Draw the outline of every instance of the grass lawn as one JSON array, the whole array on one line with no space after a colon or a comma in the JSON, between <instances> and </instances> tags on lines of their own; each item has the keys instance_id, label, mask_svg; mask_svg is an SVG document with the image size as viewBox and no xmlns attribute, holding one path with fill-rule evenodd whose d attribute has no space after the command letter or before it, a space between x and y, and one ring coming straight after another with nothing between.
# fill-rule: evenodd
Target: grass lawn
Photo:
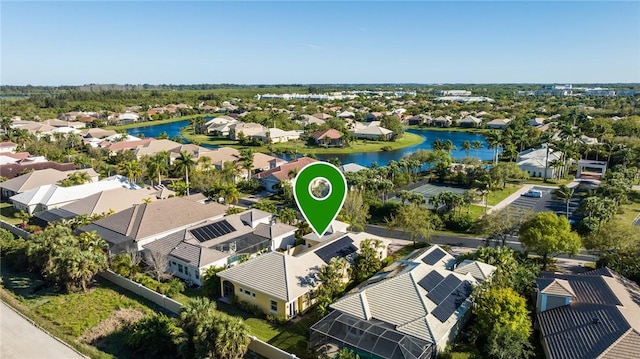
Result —
<instances>
[{"instance_id":1,"label":"grass lawn","mask_svg":"<svg viewBox=\"0 0 640 359\"><path fill-rule=\"evenodd\" d=\"M135 308L145 313L150 314L161 309L151 303L105 280L98 278L96 286L90 289L89 293L60 293L56 287L48 286L36 273L25 273L17 272L3 265L2 270L3 289L1 291L2 299L58 338L63 340L84 354L94 358L113 358L113 353L107 353L80 340L80 336L88 330L109 317L118 309ZM124 344L125 337L120 335L117 343L110 343L114 348L118 348L118 358L122 354L126 357L127 350ZM117 337L118 331L110 336Z\"/></svg>"},{"instance_id":2,"label":"grass lawn","mask_svg":"<svg viewBox=\"0 0 640 359\"><path fill-rule=\"evenodd\" d=\"M277 143L270 146L273 151L284 152L289 151L307 154L343 154L367 152L377 152L382 151L382 147L387 146L394 150L412 146L423 142L423 137L419 135L410 133L405 133L402 138L393 142L356 140L352 142L350 146L345 148L334 148L308 147L303 144L290 142L284 143ZM268 153L273 152L265 146L242 146L236 141L225 138L212 137L207 135L194 135L191 128L187 127L181 130L181 135L193 143L232 147L239 149L248 148L252 148L259 152Z\"/></svg>"},{"instance_id":3,"label":"grass lawn","mask_svg":"<svg viewBox=\"0 0 640 359\"><path fill-rule=\"evenodd\" d=\"M104 129L119 130L124 130L134 128L150 126L171 123L194 118L208 116L206 115L191 115L193 116L188 116L166 119L162 120L152 121L138 122L124 125L112 126L108 126Z\"/></svg>"},{"instance_id":4,"label":"grass lawn","mask_svg":"<svg viewBox=\"0 0 640 359\"><path fill-rule=\"evenodd\" d=\"M615 219L626 223L632 223L640 214L640 191L632 191L629 195L630 200L627 204L622 204L619 209L619 213L615 217Z\"/></svg>"},{"instance_id":5,"label":"grass lawn","mask_svg":"<svg viewBox=\"0 0 640 359\"><path fill-rule=\"evenodd\" d=\"M507 184L505 189L501 189L492 191L488 194L488 203L491 207L496 205L509 196L517 191L522 185Z\"/></svg>"},{"instance_id":6,"label":"grass lawn","mask_svg":"<svg viewBox=\"0 0 640 359\"><path fill-rule=\"evenodd\" d=\"M22 220L18 219L19 218L14 217L14 213L18 212L12 207L14 206L10 203L4 202L0 204L0 218L4 221L14 225L22 224Z\"/></svg>"},{"instance_id":7,"label":"grass lawn","mask_svg":"<svg viewBox=\"0 0 640 359\"><path fill-rule=\"evenodd\" d=\"M549 179L545 182L543 179L539 178L531 178L524 180L522 180L521 184L531 184L543 186L554 186L567 185L573 181L573 177L569 178L563 179L557 179L553 180Z\"/></svg>"}]
</instances>

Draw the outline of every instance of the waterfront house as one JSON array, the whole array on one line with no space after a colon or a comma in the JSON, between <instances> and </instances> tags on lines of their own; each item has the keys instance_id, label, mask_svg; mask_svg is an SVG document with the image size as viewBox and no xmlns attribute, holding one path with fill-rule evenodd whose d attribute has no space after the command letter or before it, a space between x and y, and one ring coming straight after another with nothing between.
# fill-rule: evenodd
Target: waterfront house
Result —
<instances>
[{"instance_id":1,"label":"waterfront house","mask_svg":"<svg viewBox=\"0 0 640 359\"><path fill-rule=\"evenodd\" d=\"M256 135L263 132L267 130L265 126L255 123L248 123L238 122L230 126L229 138L233 140L237 140L241 137L240 133L242 133L244 137L248 139L252 136Z\"/></svg>"},{"instance_id":2,"label":"waterfront house","mask_svg":"<svg viewBox=\"0 0 640 359\"><path fill-rule=\"evenodd\" d=\"M470 128L476 128L481 126L482 124L482 120L476 117L472 116L467 116L457 121L457 123L459 127Z\"/></svg>"},{"instance_id":3,"label":"waterfront house","mask_svg":"<svg viewBox=\"0 0 640 359\"><path fill-rule=\"evenodd\" d=\"M277 192L277 185L282 181L291 181L291 177L295 173L299 172L304 166L317 161L317 160L307 157L300 157L290 162L270 169L266 171L260 172L254 175L254 178L258 179L268 192Z\"/></svg>"},{"instance_id":4,"label":"waterfront house","mask_svg":"<svg viewBox=\"0 0 640 359\"><path fill-rule=\"evenodd\" d=\"M450 117L448 116L439 116L434 119L433 118L432 124L437 127L449 127L452 125L452 121Z\"/></svg>"},{"instance_id":5,"label":"waterfront house","mask_svg":"<svg viewBox=\"0 0 640 359\"><path fill-rule=\"evenodd\" d=\"M536 149L530 149L520 152L517 157L516 162L519 168L527 173L532 177L544 178L545 168L546 170L546 178L554 178L558 170L550 164L554 161L560 161L562 158L562 152L551 149L548 150L548 159L547 156L547 145L543 144L542 148Z\"/></svg>"},{"instance_id":6,"label":"waterfront house","mask_svg":"<svg viewBox=\"0 0 640 359\"><path fill-rule=\"evenodd\" d=\"M352 132L354 137L360 139L380 140L387 141L391 139L394 133L392 131L378 125L367 126L367 127L353 129L349 132Z\"/></svg>"},{"instance_id":7,"label":"waterfront house","mask_svg":"<svg viewBox=\"0 0 640 359\"><path fill-rule=\"evenodd\" d=\"M324 147L341 147L345 145L345 141L344 141L342 133L334 129L329 129L327 130L314 132L311 136L313 139L316 145Z\"/></svg>"},{"instance_id":8,"label":"waterfront house","mask_svg":"<svg viewBox=\"0 0 640 359\"><path fill-rule=\"evenodd\" d=\"M507 128L509 123L512 119L508 119L504 118L506 119L495 119L487 123L486 126L487 129L496 129L503 130Z\"/></svg>"},{"instance_id":9,"label":"waterfront house","mask_svg":"<svg viewBox=\"0 0 640 359\"><path fill-rule=\"evenodd\" d=\"M294 130L286 131L276 128L269 128L266 130L258 133L247 137L249 138L258 140L265 144L274 143L280 143L287 142L291 140L295 140L300 138L300 132Z\"/></svg>"}]
</instances>

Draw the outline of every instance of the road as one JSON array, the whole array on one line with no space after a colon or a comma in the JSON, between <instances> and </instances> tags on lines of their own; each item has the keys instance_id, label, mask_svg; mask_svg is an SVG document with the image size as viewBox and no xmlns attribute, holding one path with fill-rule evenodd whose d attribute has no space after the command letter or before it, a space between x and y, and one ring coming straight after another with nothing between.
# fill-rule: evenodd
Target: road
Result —
<instances>
[{"instance_id":1,"label":"road","mask_svg":"<svg viewBox=\"0 0 640 359\"><path fill-rule=\"evenodd\" d=\"M485 239L477 237L463 237L443 235L432 235L431 242L435 244L475 249L477 247L485 245ZM391 230L383 226L372 225L368 225L364 228L366 232L383 237L407 240L411 239L409 233L397 230ZM578 255L570 257L565 255L558 256L558 258L569 258L574 260L594 262L597 261L597 257L586 251L581 251ZM508 247L518 251L524 251L522 244L516 240L511 240L506 242ZM424 240L421 237L418 241Z\"/></svg>"},{"instance_id":2,"label":"road","mask_svg":"<svg viewBox=\"0 0 640 359\"><path fill-rule=\"evenodd\" d=\"M0 302L0 358L5 359L35 359L50 358L63 359L61 358L79 359L84 357L38 328L5 304L4 302Z\"/></svg>"}]
</instances>

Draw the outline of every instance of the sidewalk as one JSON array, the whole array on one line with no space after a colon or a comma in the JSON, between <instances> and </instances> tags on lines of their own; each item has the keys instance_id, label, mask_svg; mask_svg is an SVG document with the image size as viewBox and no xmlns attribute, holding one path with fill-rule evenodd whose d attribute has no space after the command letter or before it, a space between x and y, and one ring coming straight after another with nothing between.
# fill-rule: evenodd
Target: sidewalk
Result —
<instances>
[{"instance_id":1,"label":"sidewalk","mask_svg":"<svg viewBox=\"0 0 640 359\"><path fill-rule=\"evenodd\" d=\"M521 188L494 206L490 207L487 211L487 215L493 212L493 211L497 211L504 208L517 199L524 193L528 191L534 186L543 187L538 185L530 184L524 184Z\"/></svg>"}]
</instances>

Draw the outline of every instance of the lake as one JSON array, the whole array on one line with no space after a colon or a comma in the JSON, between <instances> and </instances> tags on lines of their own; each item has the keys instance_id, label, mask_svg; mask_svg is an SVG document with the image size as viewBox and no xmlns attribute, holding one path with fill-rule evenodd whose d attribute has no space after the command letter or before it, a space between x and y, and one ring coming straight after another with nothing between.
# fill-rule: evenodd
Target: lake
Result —
<instances>
[{"instance_id":1,"label":"lake","mask_svg":"<svg viewBox=\"0 0 640 359\"><path fill-rule=\"evenodd\" d=\"M408 132L420 135L424 138L423 142L419 144L398 150L385 152L356 153L340 155L317 155L318 159L325 160L337 158L343 163L355 163L368 167L375 162L380 165L385 165L392 160L398 160L405 155L413 153L419 149L432 150L431 143L438 139L445 141L449 140L459 149L452 151L452 156L457 159L465 157L465 153L462 149L462 145L464 141L468 141L472 142L479 139L483 144L483 148L478 151L472 149L469 153L470 156L478 157L482 160L491 160L493 156L493 150L488 148L486 140L483 136L475 133L446 131L420 130L409 129ZM176 136L180 136L180 128L191 125L188 119L171 123L161 124L128 129L127 132L133 136L156 137L165 131L171 139ZM282 155L277 156L286 159L291 159L292 156ZM212 148L216 148L216 146L208 145L202 145L203 147Z\"/></svg>"}]
</instances>

